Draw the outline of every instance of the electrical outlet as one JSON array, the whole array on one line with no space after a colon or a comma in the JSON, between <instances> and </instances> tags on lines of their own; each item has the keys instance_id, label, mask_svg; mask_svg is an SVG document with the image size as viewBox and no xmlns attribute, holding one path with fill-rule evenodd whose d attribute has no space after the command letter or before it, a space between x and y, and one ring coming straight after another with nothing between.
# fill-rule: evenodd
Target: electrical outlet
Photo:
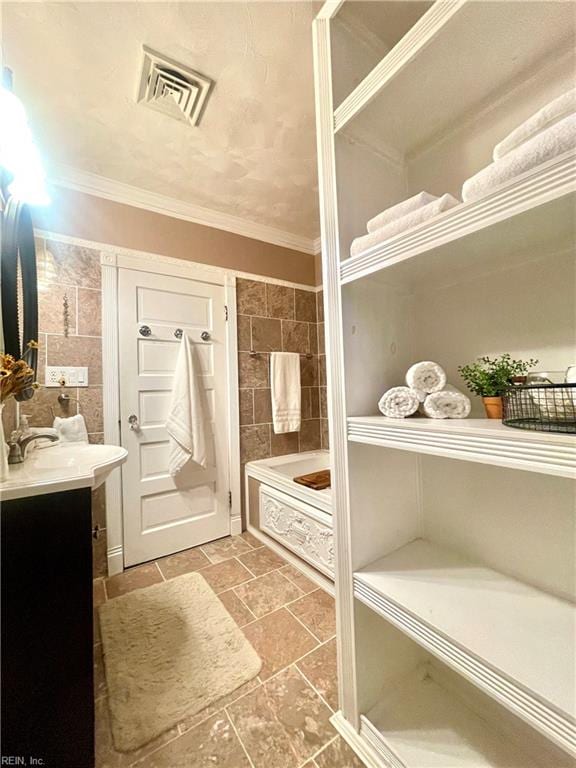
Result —
<instances>
[{"instance_id":1,"label":"electrical outlet","mask_svg":"<svg viewBox=\"0 0 576 768\"><path fill-rule=\"evenodd\" d=\"M62 386L71 387L88 387L88 367L73 367L45 366L45 387L58 387Z\"/></svg>"}]
</instances>

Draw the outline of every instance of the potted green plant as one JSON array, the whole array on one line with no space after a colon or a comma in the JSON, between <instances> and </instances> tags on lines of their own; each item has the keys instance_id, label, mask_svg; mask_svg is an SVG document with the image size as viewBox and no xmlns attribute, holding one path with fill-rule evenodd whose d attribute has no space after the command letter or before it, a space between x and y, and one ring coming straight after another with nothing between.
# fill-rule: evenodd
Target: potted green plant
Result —
<instances>
[{"instance_id":1,"label":"potted green plant","mask_svg":"<svg viewBox=\"0 0 576 768\"><path fill-rule=\"evenodd\" d=\"M471 392L482 397L487 418L502 419L502 395L514 380L526 375L528 371L539 362L534 358L527 361L512 359L508 352L498 357L493 359L487 356L480 357L474 362L467 365L458 367L459 372Z\"/></svg>"}]
</instances>

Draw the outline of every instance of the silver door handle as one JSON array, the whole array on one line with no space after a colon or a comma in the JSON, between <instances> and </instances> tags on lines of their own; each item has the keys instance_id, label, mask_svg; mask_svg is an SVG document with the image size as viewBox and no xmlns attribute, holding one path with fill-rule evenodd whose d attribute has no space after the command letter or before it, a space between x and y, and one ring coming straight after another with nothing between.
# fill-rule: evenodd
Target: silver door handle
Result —
<instances>
[{"instance_id":1,"label":"silver door handle","mask_svg":"<svg viewBox=\"0 0 576 768\"><path fill-rule=\"evenodd\" d=\"M149 326L145 325L144 325L139 328L139 332L142 336L146 337L150 336L152 332Z\"/></svg>"},{"instance_id":2,"label":"silver door handle","mask_svg":"<svg viewBox=\"0 0 576 768\"><path fill-rule=\"evenodd\" d=\"M211 336L209 332L207 331L203 331L201 334L201 338L203 341L207 341L210 340Z\"/></svg>"},{"instance_id":3,"label":"silver door handle","mask_svg":"<svg viewBox=\"0 0 576 768\"><path fill-rule=\"evenodd\" d=\"M130 425L130 429L134 431L139 431L140 427L138 421L138 417L134 414L133 414L128 417L128 422Z\"/></svg>"}]
</instances>

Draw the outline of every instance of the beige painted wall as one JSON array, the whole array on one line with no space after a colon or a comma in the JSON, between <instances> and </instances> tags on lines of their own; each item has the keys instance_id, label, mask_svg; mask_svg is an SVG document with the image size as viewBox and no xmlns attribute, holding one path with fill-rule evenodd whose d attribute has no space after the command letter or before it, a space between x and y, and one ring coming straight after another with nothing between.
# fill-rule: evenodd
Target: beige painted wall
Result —
<instances>
[{"instance_id":1,"label":"beige painted wall","mask_svg":"<svg viewBox=\"0 0 576 768\"><path fill-rule=\"evenodd\" d=\"M316 284L315 256L209 227L170 217L67 189L55 187L50 208L35 210L35 225L39 229L93 241L212 265L312 286Z\"/></svg>"}]
</instances>

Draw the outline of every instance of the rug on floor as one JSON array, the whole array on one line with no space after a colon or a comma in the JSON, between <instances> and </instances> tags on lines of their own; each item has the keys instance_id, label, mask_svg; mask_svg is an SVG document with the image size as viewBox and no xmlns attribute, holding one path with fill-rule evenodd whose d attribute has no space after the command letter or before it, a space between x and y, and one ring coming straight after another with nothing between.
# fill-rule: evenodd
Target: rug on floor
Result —
<instances>
[{"instance_id":1,"label":"rug on floor","mask_svg":"<svg viewBox=\"0 0 576 768\"><path fill-rule=\"evenodd\" d=\"M100 606L100 622L113 737L116 749L123 752L135 750L174 726L187 715L195 714L256 676L261 668L261 660L218 598L200 574L192 573L112 599Z\"/></svg>"}]
</instances>

